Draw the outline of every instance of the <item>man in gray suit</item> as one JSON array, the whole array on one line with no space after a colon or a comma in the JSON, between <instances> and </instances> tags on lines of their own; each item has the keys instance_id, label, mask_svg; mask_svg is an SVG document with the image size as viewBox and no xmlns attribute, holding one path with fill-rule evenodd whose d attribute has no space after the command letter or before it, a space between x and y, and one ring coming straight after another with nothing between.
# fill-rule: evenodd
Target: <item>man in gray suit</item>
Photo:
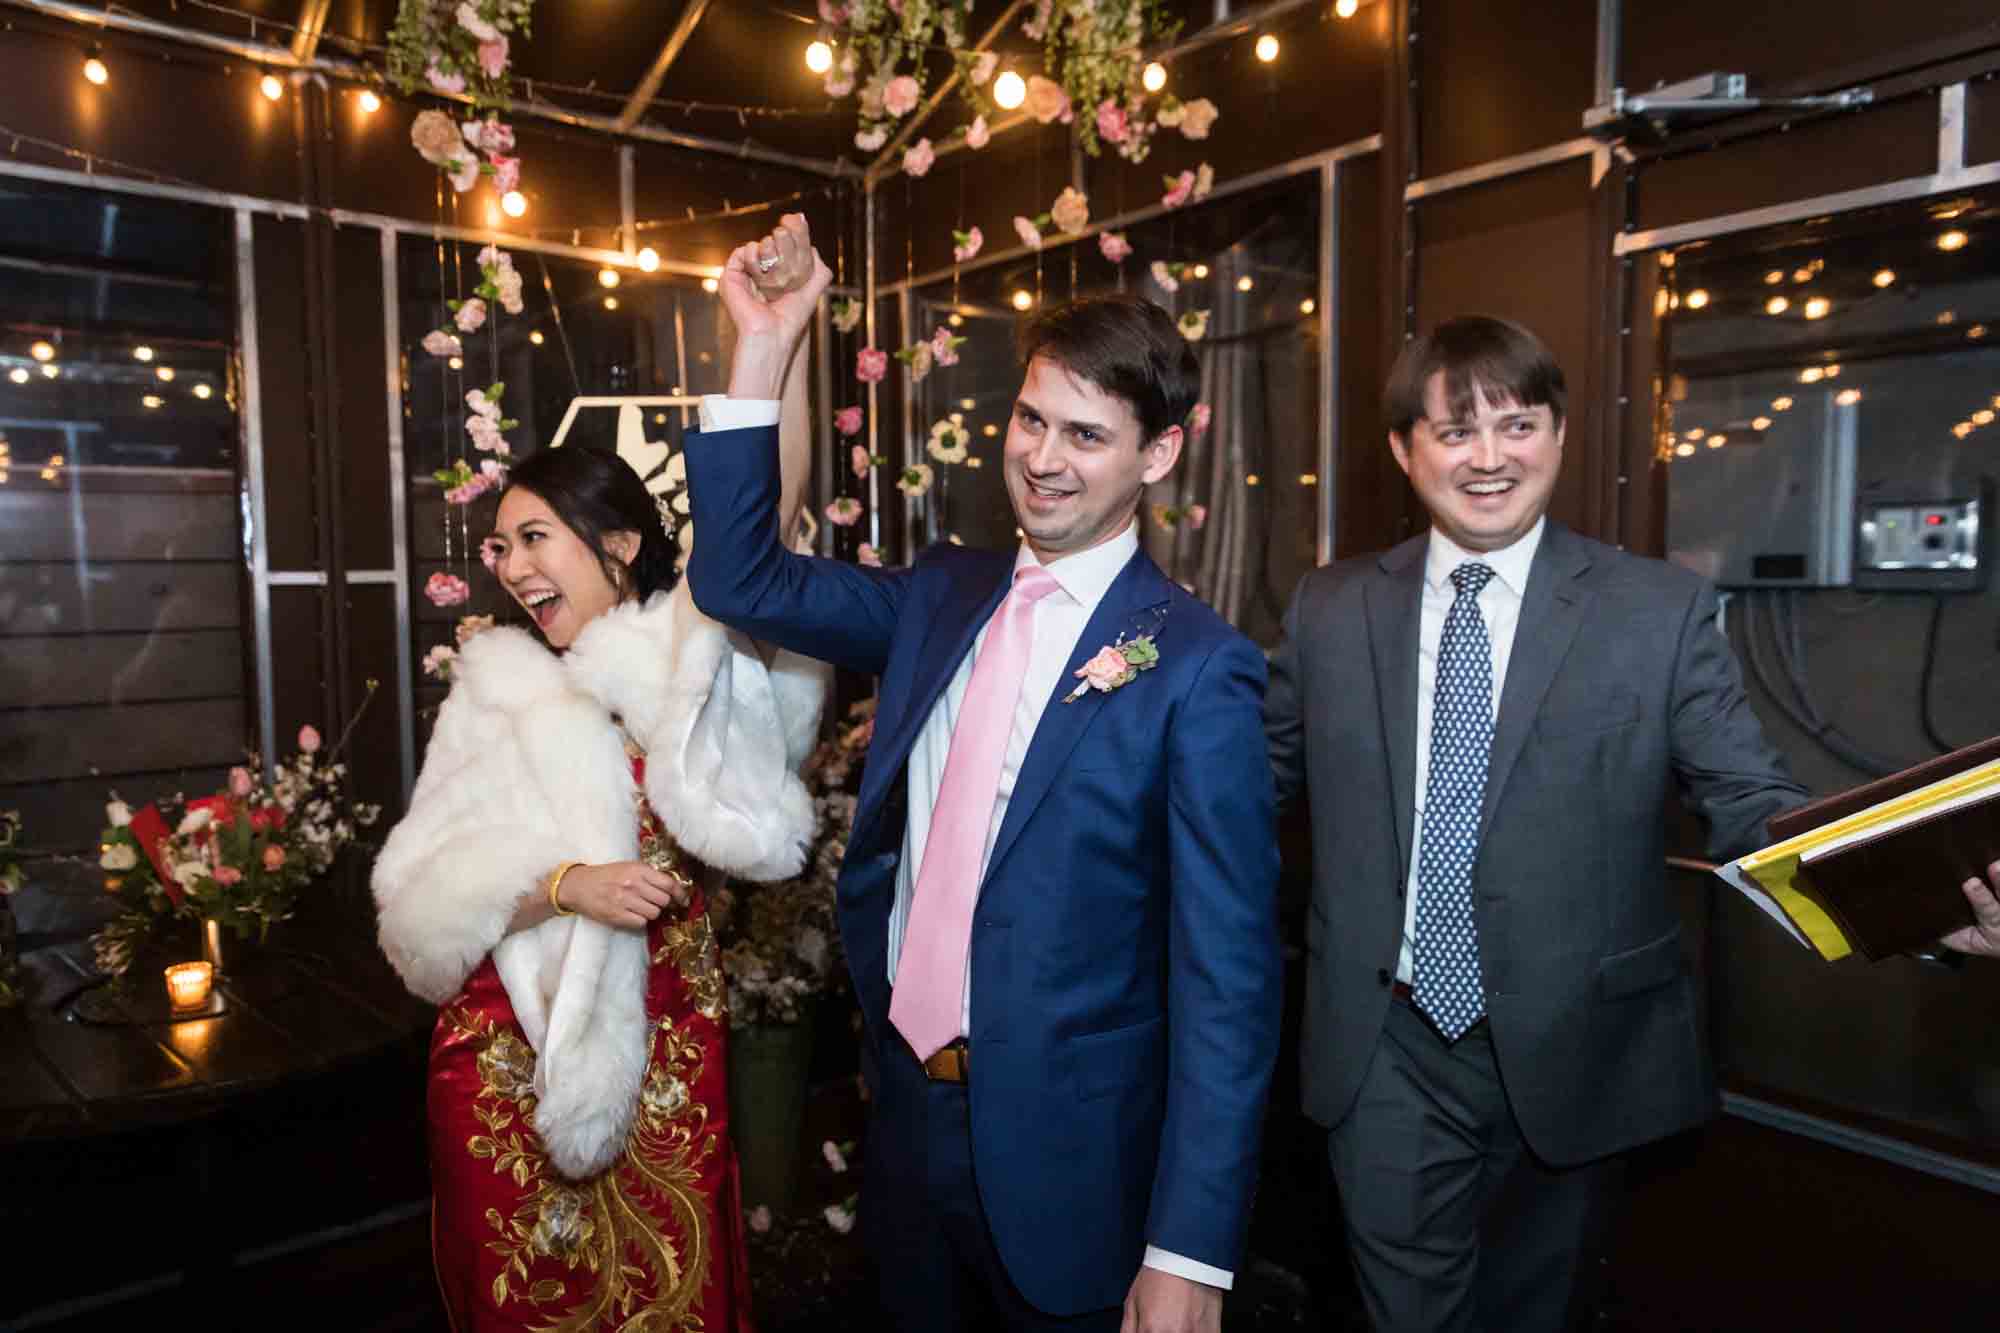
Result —
<instances>
[{"instance_id":1,"label":"man in gray suit","mask_svg":"<svg viewBox=\"0 0 2000 1333\"><path fill-rule=\"evenodd\" d=\"M1545 517L1565 440L1565 378L1543 342L1517 325L1479 316L1451 321L1405 346L1387 385L1391 448L1432 516L1433 529L1387 552L1317 569L1299 584L1271 670L1264 717L1281 801L1308 792L1315 857L1303 1054L1306 1112L1325 1126L1364 1302L1382 1330L1557 1330L1585 1316L1621 1151L1702 1122L1717 1105L1674 905L1665 889L1663 804L1674 788L1707 823L1710 854L1721 860L1763 846L1768 818L1804 800L1748 707L1709 585L1689 572L1592 542ZM1943 942L1962 951L2000 955L2000 903L1976 878L1963 887L1979 921Z\"/></svg>"}]
</instances>

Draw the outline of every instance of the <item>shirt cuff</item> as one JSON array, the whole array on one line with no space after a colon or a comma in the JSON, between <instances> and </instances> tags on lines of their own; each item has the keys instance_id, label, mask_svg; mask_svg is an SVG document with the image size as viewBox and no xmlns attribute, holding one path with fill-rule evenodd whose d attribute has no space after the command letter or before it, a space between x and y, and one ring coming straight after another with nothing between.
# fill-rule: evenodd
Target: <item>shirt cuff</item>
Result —
<instances>
[{"instance_id":1,"label":"shirt cuff","mask_svg":"<svg viewBox=\"0 0 2000 1333\"><path fill-rule=\"evenodd\" d=\"M1233 1287L1233 1273L1209 1266L1148 1244L1144 1253L1143 1266L1151 1268L1226 1291Z\"/></svg>"},{"instance_id":2,"label":"shirt cuff","mask_svg":"<svg viewBox=\"0 0 2000 1333\"><path fill-rule=\"evenodd\" d=\"M702 396L699 408L699 426L703 433L727 430L774 426L780 421L780 404L778 400L751 399L734 399L725 395L711 394Z\"/></svg>"}]
</instances>

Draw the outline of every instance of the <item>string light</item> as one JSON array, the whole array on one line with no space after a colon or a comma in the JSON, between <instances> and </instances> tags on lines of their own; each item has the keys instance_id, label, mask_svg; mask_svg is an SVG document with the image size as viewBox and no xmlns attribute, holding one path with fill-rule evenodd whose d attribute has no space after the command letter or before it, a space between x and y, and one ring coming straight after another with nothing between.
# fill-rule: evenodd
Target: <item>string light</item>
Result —
<instances>
[{"instance_id":1,"label":"string light","mask_svg":"<svg viewBox=\"0 0 2000 1333\"><path fill-rule=\"evenodd\" d=\"M274 102L280 99L283 94L283 84L275 75L267 74L260 81L259 88L265 98Z\"/></svg>"},{"instance_id":2,"label":"string light","mask_svg":"<svg viewBox=\"0 0 2000 1333\"><path fill-rule=\"evenodd\" d=\"M1333 13L1342 20L1351 18L1358 12L1359 0L1336 0Z\"/></svg>"},{"instance_id":3,"label":"string light","mask_svg":"<svg viewBox=\"0 0 2000 1333\"><path fill-rule=\"evenodd\" d=\"M1763 280L1766 285L1777 285L1783 282L1785 275L1782 270L1775 269L1767 271L1764 275Z\"/></svg>"},{"instance_id":4,"label":"string light","mask_svg":"<svg viewBox=\"0 0 2000 1333\"><path fill-rule=\"evenodd\" d=\"M1981 409L1973 414L1971 420L1977 425L1982 426L1993 423L1997 415L1990 409Z\"/></svg>"},{"instance_id":5,"label":"string light","mask_svg":"<svg viewBox=\"0 0 2000 1333\"><path fill-rule=\"evenodd\" d=\"M1858 388L1846 388L1836 395L1835 402L1841 406L1853 406L1862 400L1863 394Z\"/></svg>"},{"instance_id":6,"label":"string light","mask_svg":"<svg viewBox=\"0 0 2000 1333\"><path fill-rule=\"evenodd\" d=\"M1696 452L1695 444L1687 443L1683 443L1675 447L1675 454L1680 457L1692 457Z\"/></svg>"},{"instance_id":7,"label":"string light","mask_svg":"<svg viewBox=\"0 0 2000 1333\"><path fill-rule=\"evenodd\" d=\"M1790 302L1785 296L1772 296L1763 307L1768 315L1777 316L1786 312L1789 308Z\"/></svg>"},{"instance_id":8,"label":"string light","mask_svg":"<svg viewBox=\"0 0 2000 1333\"><path fill-rule=\"evenodd\" d=\"M1245 485L1249 487L1255 487L1261 485L1261 477L1255 473L1249 473L1244 477Z\"/></svg>"},{"instance_id":9,"label":"string light","mask_svg":"<svg viewBox=\"0 0 2000 1333\"><path fill-rule=\"evenodd\" d=\"M528 202L524 194L517 189L507 191L501 198L501 209L507 216L517 218L524 216L528 209Z\"/></svg>"},{"instance_id":10,"label":"string light","mask_svg":"<svg viewBox=\"0 0 2000 1333\"><path fill-rule=\"evenodd\" d=\"M83 76L93 85L102 86L107 85L109 78L108 68L100 58L93 54L83 64Z\"/></svg>"},{"instance_id":11,"label":"string light","mask_svg":"<svg viewBox=\"0 0 2000 1333\"><path fill-rule=\"evenodd\" d=\"M18 366L9 371L9 377L15 384L26 384L30 378L30 372L24 367Z\"/></svg>"},{"instance_id":12,"label":"string light","mask_svg":"<svg viewBox=\"0 0 2000 1333\"><path fill-rule=\"evenodd\" d=\"M1975 428L1970 422L1962 421L1952 427L1952 433L1958 438L1962 440L1968 437Z\"/></svg>"},{"instance_id":13,"label":"string light","mask_svg":"<svg viewBox=\"0 0 2000 1333\"><path fill-rule=\"evenodd\" d=\"M1015 309L1022 311L1028 310L1033 304L1033 296L1024 289L1016 289L1012 296L1011 301Z\"/></svg>"},{"instance_id":14,"label":"string light","mask_svg":"<svg viewBox=\"0 0 2000 1333\"><path fill-rule=\"evenodd\" d=\"M1773 423L1772 418L1760 415L1752 420L1751 424L1753 429L1760 432L1768 431Z\"/></svg>"},{"instance_id":15,"label":"string light","mask_svg":"<svg viewBox=\"0 0 2000 1333\"><path fill-rule=\"evenodd\" d=\"M1019 74L1010 69L999 74L993 84L993 96L996 103L1002 110L1015 110L1023 104L1026 94L1026 83Z\"/></svg>"},{"instance_id":16,"label":"string light","mask_svg":"<svg viewBox=\"0 0 2000 1333\"><path fill-rule=\"evenodd\" d=\"M1689 309L1698 310L1704 308L1709 302L1710 296L1706 289L1697 288L1687 294L1686 304Z\"/></svg>"},{"instance_id":17,"label":"string light","mask_svg":"<svg viewBox=\"0 0 2000 1333\"><path fill-rule=\"evenodd\" d=\"M1685 432L1684 439L1690 442L1698 442L1704 438L1707 433L1705 429L1700 427L1694 427Z\"/></svg>"},{"instance_id":18,"label":"string light","mask_svg":"<svg viewBox=\"0 0 2000 1333\"><path fill-rule=\"evenodd\" d=\"M1707 443L1708 448L1713 449L1719 449L1723 447L1727 444L1727 437L1723 435L1715 435L1710 438Z\"/></svg>"},{"instance_id":19,"label":"string light","mask_svg":"<svg viewBox=\"0 0 2000 1333\"><path fill-rule=\"evenodd\" d=\"M1962 230L1953 229L1944 232L1937 237L1936 244L1939 249L1948 252L1956 251L1963 248L1968 242L1968 235Z\"/></svg>"},{"instance_id":20,"label":"string light","mask_svg":"<svg viewBox=\"0 0 2000 1333\"><path fill-rule=\"evenodd\" d=\"M971 398L964 398L960 400L959 405L962 411L971 411L975 408L976 404L975 400Z\"/></svg>"},{"instance_id":21,"label":"string light","mask_svg":"<svg viewBox=\"0 0 2000 1333\"><path fill-rule=\"evenodd\" d=\"M808 45L805 54L805 62L808 69L815 74L824 74L831 69L834 59L833 51L827 43L821 40L815 40Z\"/></svg>"},{"instance_id":22,"label":"string light","mask_svg":"<svg viewBox=\"0 0 2000 1333\"><path fill-rule=\"evenodd\" d=\"M660 258L657 251L650 246L640 249L635 258L640 270L650 273L658 270L660 263Z\"/></svg>"},{"instance_id":23,"label":"string light","mask_svg":"<svg viewBox=\"0 0 2000 1333\"><path fill-rule=\"evenodd\" d=\"M532 345L539 346L543 345L545 341L545 337L539 329L530 331L529 340Z\"/></svg>"},{"instance_id":24,"label":"string light","mask_svg":"<svg viewBox=\"0 0 2000 1333\"><path fill-rule=\"evenodd\" d=\"M60 368L56 363L50 362L42 365L41 370L45 378L54 379L60 376Z\"/></svg>"},{"instance_id":25,"label":"string light","mask_svg":"<svg viewBox=\"0 0 2000 1333\"><path fill-rule=\"evenodd\" d=\"M621 279L621 274L614 268L608 266L600 269L598 276L599 284L607 289L614 289L619 286Z\"/></svg>"},{"instance_id":26,"label":"string light","mask_svg":"<svg viewBox=\"0 0 2000 1333\"><path fill-rule=\"evenodd\" d=\"M701 281L701 286L704 291L710 294L716 294L719 290L719 281L714 277L704 277Z\"/></svg>"},{"instance_id":27,"label":"string light","mask_svg":"<svg viewBox=\"0 0 2000 1333\"><path fill-rule=\"evenodd\" d=\"M151 346L142 344L133 348L132 354L135 359L143 363L150 363L154 358L155 352Z\"/></svg>"},{"instance_id":28,"label":"string light","mask_svg":"<svg viewBox=\"0 0 2000 1333\"><path fill-rule=\"evenodd\" d=\"M163 382L173 382L176 373L174 367L163 365L156 368L155 372L158 379Z\"/></svg>"},{"instance_id":29,"label":"string light","mask_svg":"<svg viewBox=\"0 0 2000 1333\"><path fill-rule=\"evenodd\" d=\"M1799 381L1805 384L1818 383L1825 377L1825 371L1819 367L1807 367L1800 372Z\"/></svg>"},{"instance_id":30,"label":"string light","mask_svg":"<svg viewBox=\"0 0 2000 1333\"><path fill-rule=\"evenodd\" d=\"M619 300L614 296L606 296L603 303L604 307L607 311L616 311L619 307Z\"/></svg>"},{"instance_id":31,"label":"string light","mask_svg":"<svg viewBox=\"0 0 2000 1333\"><path fill-rule=\"evenodd\" d=\"M1279 54L1280 45L1276 36L1266 32L1258 38L1255 44L1254 52L1258 60L1265 63L1275 62Z\"/></svg>"},{"instance_id":32,"label":"string light","mask_svg":"<svg viewBox=\"0 0 2000 1333\"><path fill-rule=\"evenodd\" d=\"M455 356L448 358L448 368L454 371L462 370L463 365L462 358Z\"/></svg>"},{"instance_id":33,"label":"string light","mask_svg":"<svg viewBox=\"0 0 2000 1333\"><path fill-rule=\"evenodd\" d=\"M1807 300L1803 309L1804 317L1809 320L1817 320L1826 316L1830 311L1831 306L1829 299L1822 297L1814 297Z\"/></svg>"},{"instance_id":34,"label":"string light","mask_svg":"<svg viewBox=\"0 0 2000 1333\"><path fill-rule=\"evenodd\" d=\"M142 397L142 405L149 410L157 409L163 406L164 400L156 394L147 394Z\"/></svg>"},{"instance_id":35,"label":"string light","mask_svg":"<svg viewBox=\"0 0 2000 1333\"><path fill-rule=\"evenodd\" d=\"M36 361L45 362L52 360L55 354L55 349L53 345L45 340L38 340L30 346L30 354Z\"/></svg>"},{"instance_id":36,"label":"string light","mask_svg":"<svg viewBox=\"0 0 2000 1333\"><path fill-rule=\"evenodd\" d=\"M1874 274L1872 280L1874 287L1885 289L1893 285L1896 279L1895 270L1884 268Z\"/></svg>"},{"instance_id":37,"label":"string light","mask_svg":"<svg viewBox=\"0 0 2000 1333\"><path fill-rule=\"evenodd\" d=\"M964 316L954 311L948 318L948 324L954 328L962 327L964 322Z\"/></svg>"},{"instance_id":38,"label":"string light","mask_svg":"<svg viewBox=\"0 0 2000 1333\"><path fill-rule=\"evenodd\" d=\"M196 398L205 401L212 397L213 391L212 387L205 382L195 384L192 391Z\"/></svg>"},{"instance_id":39,"label":"string light","mask_svg":"<svg viewBox=\"0 0 2000 1333\"><path fill-rule=\"evenodd\" d=\"M1209 276L1210 270L1208 266L1204 263L1198 263L1192 271L1192 275L1197 279L1205 279Z\"/></svg>"},{"instance_id":40,"label":"string light","mask_svg":"<svg viewBox=\"0 0 2000 1333\"><path fill-rule=\"evenodd\" d=\"M1831 379L1838 377L1841 373L1842 367L1837 363L1829 364L1824 367L1824 378Z\"/></svg>"},{"instance_id":41,"label":"string light","mask_svg":"<svg viewBox=\"0 0 2000 1333\"><path fill-rule=\"evenodd\" d=\"M982 434L989 438L997 436L998 432L998 428L996 424L988 423L982 427Z\"/></svg>"},{"instance_id":42,"label":"string light","mask_svg":"<svg viewBox=\"0 0 2000 1333\"><path fill-rule=\"evenodd\" d=\"M1309 487L1316 486L1318 479L1317 475L1313 473L1304 473L1299 476L1299 484L1303 487Z\"/></svg>"},{"instance_id":43,"label":"string light","mask_svg":"<svg viewBox=\"0 0 2000 1333\"><path fill-rule=\"evenodd\" d=\"M1789 396L1781 396L1772 400L1771 406L1773 411L1780 412L1788 411L1793 406L1794 400Z\"/></svg>"},{"instance_id":44,"label":"string light","mask_svg":"<svg viewBox=\"0 0 2000 1333\"><path fill-rule=\"evenodd\" d=\"M1316 304L1313 299L1308 298L1301 301L1299 309L1302 315L1310 316L1315 312Z\"/></svg>"},{"instance_id":45,"label":"string light","mask_svg":"<svg viewBox=\"0 0 2000 1333\"><path fill-rule=\"evenodd\" d=\"M1163 89L1167 81L1167 72L1165 66L1156 60L1147 64L1142 72L1142 86L1147 92L1158 93Z\"/></svg>"},{"instance_id":46,"label":"string light","mask_svg":"<svg viewBox=\"0 0 2000 1333\"><path fill-rule=\"evenodd\" d=\"M1254 287L1254 280L1250 275L1246 274L1238 278L1236 285L1236 289L1240 292L1250 292Z\"/></svg>"},{"instance_id":47,"label":"string light","mask_svg":"<svg viewBox=\"0 0 2000 1333\"><path fill-rule=\"evenodd\" d=\"M358 102L361 109L365 114L373 114L381 109L382 103L380 97L371 89L363 89L359 95Z\"/></svg>"}]
</instances>

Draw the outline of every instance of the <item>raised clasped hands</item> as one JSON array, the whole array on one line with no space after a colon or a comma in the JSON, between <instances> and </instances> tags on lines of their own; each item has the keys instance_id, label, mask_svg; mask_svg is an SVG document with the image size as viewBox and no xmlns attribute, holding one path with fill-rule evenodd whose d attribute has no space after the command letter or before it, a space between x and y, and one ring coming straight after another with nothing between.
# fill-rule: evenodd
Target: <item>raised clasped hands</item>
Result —
<instances>
[{"instance_id":1,"label":"raised clasped hands","mask_svg":"<svg viewBox=\"0 0 2000 1333\"><path fill-rule=\"evenodd\" d=\"M1973 908L1977 924L1964 927L1945 936L1941 942L1945 947L1962 953L2000 958L2000 896L1996 896L1994 885L2000 885L2000 861L1988 866L1986 881L1976 877L1966 880L1961 888Z\"/></svg>"},{"instance_id":2,"label":"raised clasped hands","mask_svg":"<svg viewBox=\"0 0 2000 1333\"><path fill-rule=\"evenodd\" d=\"M687 883L637 860L593 865L578 865L563 875L557 891L563 907L612 927L643 929L671 905L684 905L689 897Z\"/></svg>"},{"instance_id":3,"label":"raised clasped hands","mask_svg":"<svg viewBox=\"0 0 2000 1333\"><path fill-rule=\"evenodd\" d=\"M744 244L731 253L719 280L721 299L738 335L728 394L736 398L777 399L787 363L833 275L812 246L807 222L802 214L786 214L776 229L758 241Z\"/></svg>"}]
</instances>

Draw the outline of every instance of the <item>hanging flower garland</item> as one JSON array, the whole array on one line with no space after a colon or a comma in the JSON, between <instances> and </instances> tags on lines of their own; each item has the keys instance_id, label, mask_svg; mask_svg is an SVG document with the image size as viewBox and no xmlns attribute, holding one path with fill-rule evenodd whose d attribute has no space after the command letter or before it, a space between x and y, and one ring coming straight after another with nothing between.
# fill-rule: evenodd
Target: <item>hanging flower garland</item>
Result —
<instances>
[{"instance_id":1,"label":"hanging flower garland","mask_svg":"<svg viewBox=\"0 0 2000 1333\"><path fill-rule=\"evenodd\" d=\"M423 88L449 96L468 95L477 108L501 107L510 95L511 40L531 35L532 0L402 0L389 37L388 66L390 78L405 95Z\"/></svg>"}]
</instances>

